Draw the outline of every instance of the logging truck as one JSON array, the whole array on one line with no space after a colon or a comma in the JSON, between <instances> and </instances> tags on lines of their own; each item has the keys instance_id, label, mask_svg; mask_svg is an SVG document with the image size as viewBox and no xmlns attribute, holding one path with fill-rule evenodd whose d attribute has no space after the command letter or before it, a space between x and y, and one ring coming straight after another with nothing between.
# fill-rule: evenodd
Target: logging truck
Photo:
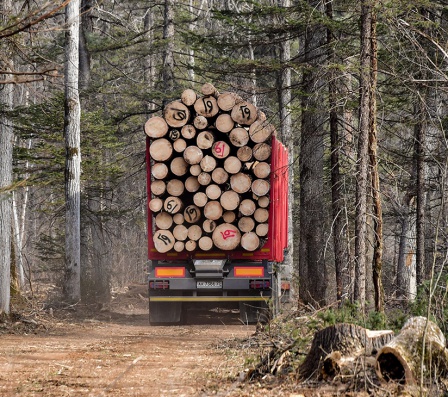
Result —
<instances>
[{"instance_id":1,"label":"logging truck","mask_svg":"<svg viewBox=\"0 0 448 397\"><path fill-rule=\"evenodd\" d=\"M282 287L288 288L279 278L277 270L283 259L287 241L287 222L288 160L286 148L277 140L275 128L255 106L232 92L218 93L212 84L207 83L202 86L200 95L190 89L184 91L179 100L172 101L164 107L162 116L153 116L145 122L148 213L148 259L149 311L151 324L174 324L182 321L186 305L211 302L217 305L234 304L239 306L241 321L254 322L265 316L269 301L277 306Z\"/></svg>"}]
</instances>

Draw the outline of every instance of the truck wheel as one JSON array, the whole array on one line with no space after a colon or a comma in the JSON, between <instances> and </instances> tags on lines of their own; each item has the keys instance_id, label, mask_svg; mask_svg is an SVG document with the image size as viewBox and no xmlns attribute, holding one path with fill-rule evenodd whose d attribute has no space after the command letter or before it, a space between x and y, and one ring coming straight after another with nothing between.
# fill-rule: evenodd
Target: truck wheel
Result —
<instances>
[{"instance_id":1,"label":"truck wheel","mask_svg":"<svg viewBox=\"0 0 448 397\"><path fill-rule=\"evenodd\" d=\"M244 323L266 323L269 319L269 310L268 305L264 302L248 302L239 302L240 316L240 320Z\"/></svg>"},{"instance_id":2,"label":"truck wheel","mask_svg":"<svg viewBox=\"0 0 448 397\"><path fill-rule=\"evenodd\" d=\"M182 302L149 302L149 319L151 325L158 325L181 324L183 319L182 312Z\"/></svg>"}]
</instances>

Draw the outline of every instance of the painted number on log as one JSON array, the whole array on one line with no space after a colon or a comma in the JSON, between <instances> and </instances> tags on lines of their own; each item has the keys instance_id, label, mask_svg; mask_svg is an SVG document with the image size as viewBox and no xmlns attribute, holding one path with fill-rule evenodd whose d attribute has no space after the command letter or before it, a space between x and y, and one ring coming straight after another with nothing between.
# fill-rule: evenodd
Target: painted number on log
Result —
<instances>
[{"instance_id":1,"label":"painted number on log","mask_svg":"<svg viewBox=\"0 0 448 397\"><path fill-rule=\"evenodd\" d=\"M249 120L251 116L251 112L249 108L245 105L241 105L240 108L240 110L242 114L242 118L245 119Z\"/></svg>"},{"instance_id":2,"label":"painted number on log","mask_svg":"<svg viewBox=\"0 0 448 397\"><path fill-rule=\"evenodd\" d=\"M204 105L204 109L205 113L212 113L213 109L213 103L210 99L202 98L203 103Z\"/></svg>"},{"instance_id":3,"label":"painted number on log","mask_svg":"<svg viewBox=\"0 0 448 397\"><path fill-rule=\"evenodd\" d=\"M169 138L174 141L178 139L180 136L180 132L177 130L171 130L169 133Z\"/></svg>"},{"instance_id":4,"label":"painted number on log","mask_svg":"<svg viewBox=\"0 0 448 397\"><path fill-rule=\"evenodd\" d=\"M185 213L188 218L188 220L190 223L194 223L199 217L199 215L198 210L194 207L189 206L189 207L186 208Z\"/></svg>"},{"instance_id":5,"label":"painted number on log","mask_svg":"<svg viewBox=\"0 0 448 397\"><path fill-rule=\"evenodd\" d=\"M178 205L175 200L171 200L167 202L166 207L166 211L170 213L174 213L174 212L178 206Z\"/></svg>"},{"instance_id":6,"label":"painted number on log","mask_svg":"<svg viewBox=\"0 0 448 397\"><path fill-rule=\"evenodd\" d=\"M224 157L225 153L225 143L223 142L217 142L217 143L214 148L216 155L220 157Z\"/></svg>"},{"instance_id":7,"label":"painted number on log","mask_svg":"<svg viewBox=\"0 0 448 397\"><path fill-rule=\"evenodd\" d=\"M167 246L171 244L171 240L168 236L161 234L159 234L157 238L160 240Z\"/></svg>"},{"instance_id":8,"label":"painted number on log","mask_svg":"<svg viewBox=\"0 0 448 397\"><path fill-rule=\"evenodd\" d=\"M185 110L172 107L171 108L171 109L173 112L172 116L174 120L178 121L182 121L186 119L187 117L186 112Z\"/></svg>"},{"instance_id":9,"label":"painted number on log","mask_svg":"<svg viewBox=\"0 0 448 397\"><path fill-rule=\"evenodd\" d=\"M229 238L235 237L237 233L235 230L228 229L223 232L220 232L222 236L223 239L226 240Z\"/></svg>"}]
</instances>

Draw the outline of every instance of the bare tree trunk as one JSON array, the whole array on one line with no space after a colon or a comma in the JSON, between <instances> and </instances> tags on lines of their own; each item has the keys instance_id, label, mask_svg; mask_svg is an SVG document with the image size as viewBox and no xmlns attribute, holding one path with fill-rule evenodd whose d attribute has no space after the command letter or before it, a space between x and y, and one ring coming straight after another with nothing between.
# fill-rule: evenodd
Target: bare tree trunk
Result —
<instances>
[{"instance_id":1,"label":"bare tree trunk","mask_svg":"<svg viewBox=\"0 0 448 397\"><path fill-rule=\"evenodd\" d=\"M305 94L302 103L303 112L302 114L301 141L299 161L300 175L300 214L299 283L299 296L305 302L324 304L326 299L327 280L326 269L323 251L324 244L324 202L323 183L324 133L323 129L324 117L320 96L324 91L322 79L318 75L319 66L323 63L324 47L326 40L326 30L320 26L312 26L306 32L304 47L304 63L309 65L309 69L304 72L303 79L303 90ZM310 1L310 5L318 10L323 11L321 2Z\"/></svg>"},{"instance_id":2,"label":"bare tree trunk","mask_svg":"<svg viewBox=\"0 0 448 397\"><path fill-rule=\"evenodd\" d=\"M175 31L174 28L174 0L165 0L164 5L164 21L163 38L166 42L163 57L163 65L162 74L163 88L166 94L171 94L174 88L174 35Z\"/></svg>"},{"instance_id":3,"label":"bare tree trunk","mask_svg":"<svg viewBox=\"0 0 448 397\"><path fill-rule=\"evenodd\" d=\"M372 6L368 3L362 3L361 10L361 44L360 67L360 94L359 117L359 126L357 164L356 214L355 225L355 280L354 299L360 303L364 310L366 299L366 266L367 214L367 190L369 178L369 143L370 121L370 88L371 78L370 71L371 67L370 58L372 51L370 38L372 33Z\"/></svg>"},{"instance_id":4,"label":"bare tree trunk","mask_svg":"<svg viewBox=\"0 0 448 397\"><path fill-rule=\"evenodd\" d=\"M80 290L80 168L81 159L80 138L80 106L78 86L79 66L79 24L80 0L72 0L66 7L65 17L66 25L65 66L65 125L64 129L66 154L65 179L66 213L65 259L66 265L64 289L65 298L69 301L74 302L79 301L81 297Z\"/></svg>"},{"instance_id":5,"label":"bare tree trunk","mask_svg":"<svg viewBox=\"0 0 448 397\"><path fill-rule=\"evenodd\" d=\"M91 12L93 5L92 0L81 0L81 25L79 41L79 83L80 89L86 89L89 85L91 77L91 57L90 52L87 45L87 35L93 31L91 16Z\"/></svg>"},{"instance_id":6,"label":"bare tree trunk","mask_svg":"<svg viewBox=\"0 0 448 397\"><path fill-rule=\"evenodd\" d=\"M11 253L12 207L12 202L11 193L13 177L12 159L14 135L12 122L5 113L13 107L13 90L14 86L11 84L4 84L0 89L0 104L3 108L0 114L0 313L10 314L10 306L11 261L12 261ZM0 68L7 71L12 69L12 62L11 49L6 47L6 44L1 45L3 55ZM0 15L3 21L11 16L12 4L11 0L4 0L0 2Z\"/></svg>"}]
</instances>

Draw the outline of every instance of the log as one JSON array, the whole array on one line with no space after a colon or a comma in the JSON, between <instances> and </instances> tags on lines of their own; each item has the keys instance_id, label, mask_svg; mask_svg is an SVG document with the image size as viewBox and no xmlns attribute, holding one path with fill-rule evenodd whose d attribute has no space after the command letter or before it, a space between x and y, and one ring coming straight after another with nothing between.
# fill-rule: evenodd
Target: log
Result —
<instances>
[{"instance_id":1,"label":"log","mask_svg":"<svg viewBox=\"0 0 448 397\"><path fill-rule=\"evenodd\" d=\"M239 195L236 191L230 190L223 192L220 198L220 202L223 209L230 211L237 209L240 203L240 197Z\"/></svg>"},{"instance_id":2,"label":"log","mask_svg":"<svg viewBox=\"0 0 448 397\"><path fill-rule=\"evenodd\" d=\"M166 105L163 112L163 116L165 120L168 125L175 128L179 128L185 125L188 121L190 117L190 111L186 105L179 101L175 101Z\"/></svg>"},{"instance_id":3,"label":"log","mask_svg":"<svg viewBox=\"0 0 448 397\"><path fill-rule=\"evenodd\" d=\"M185 139L192 139L196 136L197 132L196 128L192 125L190 124L186 124L186 125L182 127L181 132L182 137Z\"/></svg>"},{"instance_id":4,"label":"log","mask_svg":"<svg viewBox=\"0 0 448 397\"><path fill-rule=\"evenodd\" d=\"M219 106L218 108L217 102L215 98L211 96L203 96L205 97L198 98L195 103L194 106L197 115L207 117L205 118L210 118L216 116L219 111Z\"/></svg>"},{"instance_id":5,"label":"log","mask_svg":"<svg viewBox=\"0 0 448 397\"><path fill-rule=\"evenodd\" d=\"M184 224L184 215L181 213L177 213L173 215L173 220L174 224L178 225L183 224Z\"/></svg>"},{"instance_id":6,"label":"log","mask_svg":"<svg viewBox=\"0 0 448 397\"><path fill-rule=\"evenodd\" d=\"M194 205L190 205L185 208L184 213L184 218L186 222L193 224L198 223L201 217L201 212L199 208Z\"/></svg>"},{"instance_id":7,"label":"log","mask_svg":"<svg viewBox=\"0 0 448 397\"><path fill-rule=\"evenodd\" d=\"M153 238L154 246L157 251L161 253L165 253L169 251L174 247L175 241L174 237L170 231L168 230L158 230L154 233Z\"/></svg>"},{"instance_id":8,"label":"log","mask_svg":"<svg viewBox=\"0 0 448 397\"><path fill-rule=\"evenodd\" d=\"M251 188L253 193L259 197L267 195L270 189L270 184L267 180L261 179L257 179L252 182Z\"/></svg>"},{"instance_id":9,"label":"log","mask_svg":"<svg viewBox=\"0 0 448 397\"><path fill-rule=\"evenodd\" d=\"M165 161L172 157L173 149L171 142L165 138L161 138L153 141L150 145L149 151L151 157L154 161L161 162Z\"/></svg>"},{"instance_id":10,"label":"log","mask_svg":"<svg viewBox=\"0 0 448 397\"><path fill-rule=\"evenodd\" d=\"M207 220L204 220L202 227L205 233L212 233L215 229L217 225L215 221L210 219L205 219Z\"/></svg>"},{"instance_id":11,"label":"log","mask_svg":"<svg viewBox=\"0 0 448 397\"><path fill-rule=\"evenodd\" d=\"M253 216L256 222L261 223L266 223L269 218L269 212L267 209L263 208L257 208L254 213Z\"/></svg>"},{"instance_id":12,"label":"log","mask_svg":"<svg viewBox=\"0 0 448 397\"><path fill-rule=\"evenodd\" d=\"M201 208L205 206L208 200L208 199L207 195L203 192L197 192L193 197L193 201L196 206Z\"/></svg>"},{"instance_id":13,"label":"log","mask_svg":"<svg viewBox=\"0 0 448 397\"><path fill-rule=\"evenodd\" d=\"M217 103L220 109L226 112L230 112L236 104L238 102L242 101L241 97L235 93L233 92L224 92L219 95L217 99Z\"/></svg>"},{"instance_id":14,"label":"log","mask_svg":"<svg viewBox=\"0 0 448 397\"><path fill-rule=\"evenodd\" d=\"M187 239L188 235L188 230L189 230L186 226L182 224L179 224L175 226L172 233L173 233L174 238L179 241L184 241Z\"/></svg>"},{"instance_id":15,"label":"log","mask_svg":"<svg viewBox=\"0 0 448 397\"><path fill-rule=\"evenodd\" d=\"M202 170L199 164L191 165L189 171L192 176L198 176L202 171Z\"/></svg>"},{"instance_id":16,"label":"log","mask_svg":"<svg viewBox=\"0 0 448 397\"><path fill-rule=\"evenodd\" d=\"M149 118L146 122L144 126L144 130L147 136L151 138L160 138L164 137L167 133L169 129L169 127L165 120L162 117L156 116Z\"/></svg>"},{"instance_id":17,"label":"log","mask_svg":"<svg viewBox=\"0 0 448 397\"><path fill-rule=\"evenodd\" d=\"M204 150L209 149L211 148L215 141L214 135L209 131L203 131L198 134L198 135L196 139L196 143L199 148Z\"/></svg>"},{"instance_id":18,"label":"log","mask_svg":"<svg viewBox=\"0 0 448 397\"><path fill-rule=\"evenodd\" d=\"M435 323L423 317L413 317L408 320L395 338L379 349L376 359L375 369L380 379L387 381L394 381L403 384L414 385L418 385L421 379L421 366L423 361L423 377L429 379L447 375L448 371L448 351L446 348L446 341L443 333ZM425 340L425 353L423 358L423 340Z\"/></svg>"},{"instance_id":19,"label":"log","mask_svg":"<svg viewBox=\"0 0 448 397\"><path fill-rule=\"evenodd\" d=\"M190 240L197 241L202 237L202 228L198 225L193 225L188 228L188 237Z\"/></svg>"},{"instance_id":20,"label":"log","mask_svg":"<svg viewBox=\"0 0 448 397\"><path fill-rule=\"evenodd\" d=\"M241 217L238 222L238 226L239 230L243 233L251 232L255 227L255 222L253 218L246 216L242 217Z\"/></svg>"},{"instance_id":21,"label":"log","mask_svg":"<svg viewBox=\"0 0 448 397\"><path fill-rule=\"evenodd\" d=\"M177 213L181 211L183 208L183 204L182 200L178 197L172 196L170 196L165 199L164 204L164 209L167 213L172 215ZM172 223L172 221L170 226L171 228Z\"/></svg>"},{"instance_id":22,"label":"log","mask_svg":"<svg viewBox=\"0 0 448 397\"><path fill-rule=\"evenodd\" d=\"M200 168L201 166L202 171L206 172L210 172L214 170L216 168L217 162L216 164L216 160L213 156L207 155L203 157L200 163Z\"/></svg>"},{"instance_id":23,"label":"log","mask_svg":"<svg viewBox=\"0 0 448 397\"><path fill-rule=\"evenodd\" d=\"M256 234L261 237L265 237L268 235L269 229L268 223L261 223L256 226L255 231Z\"/></svg>"},{"instance_id":24,"label":"log","mask_svg":"<svg viewBox=\"0 0 448 397\"><path fill-rule=\"evenodd\" d=\"M226 142L222 141L218 141L213 144L212 149L212 153L215 157L219 159L223 159L227 157L229 155L230 151L230 147Z\"/></svg>"},{"instance_id":25,"label":"log","mask_svg":"<svg viewBox=\"0 0 448 397\"><path fill-rule=\"evenodd\" d=\"M167 165L164 163L155 163L151 165L151 172L152 176L156 179L163 179L167 176L169 171Z\"/></svg>"},{"instance_id":26,"label":"log","mask_svg":"<svg viewBox=\"0 0 448 397\"><path fill-rule=\"evenodd\" d=\"M237 104L232 108L231 115L232 119L237 123L241 125L250 125L257 119L258 115L257 108L252 104L246 101L244 101Z\"/></svg>"},{"instance_id":27,"label":"log","mask_svg":"<svg viewBox=\"0 0 448 397\"><path fill-rule=\"evenodd\" d=\"M253 151L253 155L256 160L263 161L267 160L270 156L272 151L271 146L266 143L259 143L254 146Z\"/></svg>"},{"instance_id":28,"label":"log","mask_svg":"<svg viewBox=\"0 0 448 397\"><path fill-rule=\"evenodd\" d=\"M185 188L188 192L193 193L197 192L199 190L200 186L199 181L198 183L198 178L194 176L191 176L187 178L185 182Z\"/></svg>"},{"instance_id":29,"label":"log","mask_svg":"<svg viewBox=\"0 0 448 397\"><path fill-rule=\"evenodd\" d=\"M208 126L208 121L206 117L202 116L196 116L193 121L194 128L195 126L197 130L203 130L207 128Z\"/></svg>"},{"instance_id":30,"label":"log","mask_svg":"<svg viewBox=\"0 0 448 397\"><path fill-rule=\"evenodd\" d=\"M172 141L174 142L181 137L181 134L179 130L177 129L171 129L168 134L168 138Z\"/></svg>"},{"instance_id":31,"label":"log","mask_svg":"<svg viewBox=\"0 0 448 397\"><path fill-rule=\"evenodd\" d=\"M151 212L156 213L160 211L163 207L163 200L159 198L154 198L150 200L148 206L151 211Z\"/></svg>"},{"instance_id":32,"label":"log","mask_svg":"<svg viewBox=\"0 0 448 397\"><path fill-rule=\"evenodd\" d=\"M150 189L152 194L156 196L159 196L164 194L166 190L166 183L162 180L155 180L151 182L151 186Z\"/></svg>"},{"instance_id":33,"label":"log","mask_svg":"<svg viewBox=\"0 0 448 397\"><path fill-rule=\"evenodd\" d=\"M212 200L216 200L220 197L222 193L221 189L218 185L214 184L209 184L211 185L208 185L205 192L207 197L211 199Z\"/></svg>"},{"instance_id":34,"label":"log","mask_svg":"<svg viewBox=\"0 0 448 397\"><path fill-rule=\"evenodd\" d=\"M184 184L181 180L176 179L172 179L168 181L166 188L167 193L172 196L176 196L177 197L182 195L185 189L185 185Z\"/></svg>"},{"instance_id":35,"label":"log","mask_svg":"<svg viewBox=\"0 0 448 397\"><path fill-rule=\"evenodd\" d=\"M197 176L199 184L203 186L207 186L211 181L211 177L210 173L204 172L202 172Z\"/></svg>"},{"instance_id":36,"label":"log","mask_svg":"<svg viewBox=\"0 0 448 397\"><path fill-rule=\"evenodd\" d=\"M171 172L175 175L180 177L181 176L185 175L188 171L188 165L186 161L185 161L183 157L175 157L175 158L171 160L170 167Z\"/></svg>"},{"instance_id":37,"label":"log","mask_svg":"<svg viewBox=\"0 0 448 397\"><path fill-rule=\"evenodd\" d=\"M246 162L251 160L253 155L253 149L248 146L242 146L244 147L240 147L237 151L237 156L242 162Z\"/></svg>"},{"instance_id":38,"label":"log","mask_svg":"<svg viewBox=\"0 0 448 397\"><path fill-rule=\"evenodd\" d=\"M208 201L206 205L204 207L204 214L205 218L215 221L221 218L223 212L223 208L220 203L221 202L215 201Z\"/></svg>"},{"instance_id":39,"label":"log","mask_svg":"<svg viewBox=\"0 0 448 397\"><path fill-rule=\"evenodd\" d=\"M251 232L244 233L241 238L241 247L247 251L253 252L259 248L261 244L260 245L260 240L256 233L249 231Z\"/></svg>"},{"instance_id":40,"label":"log","mask_svg":"<svg viewBox=\"0 0 448 397\"><path fill-rule=\"evenodd\" d=\"M248 144L249 140L249 134L248 132L245 128L239 127L232 129L229 134L229 139L233 146L240 147L246 146Z\"/></svg>"},{"instance_id":41,"label":"log","mask_svg":"<svg viewBox=\"0 0 448 397\"><path fill-rule=\"evenodd\" d=\"M241 161L235 156L230 156L225 159L224 164L224 170L230 174L235 174L241 171L242 165Z\"/></svg>"},{"instance_id":42,"label":"log","mask_svg":"<svg viewBox=\"0 0 448 397\"><path fill-rule=\"evenodd\" d=\"M205 96L214 96L219 94L213 84L209 83L206 83L202 85L201 89L201 93Z\"/></svg>"},{"instance_id":43,"label":"log","mask_svg":"<svg viewBox=\"0 0 448 397\"><path fill-rule=\"evenodd\" d=\"M270 198L268 196L258 197L258 206L262 208L266 208L269 207L270 202Z\"/></svg>"},{"instance_id":44,"label":"log","mask_svg":"<svg viewBox=\"0 0 448 397\"><path fill-rule=\"evenodd\" d=\"M244 216L250 216L255 212L256 208L256 204L253 200L249 199L245 199L240 203L239 208L239 212Z\"/></svg>"},{"instance_id":45,"label":"log","mask_svg":"<svg viewBox=\"0 0 448 397\"><path fill-rule=\"evenodd\" d=\"M222 216L223 219L225 223L233 223L236 219L236 215L234 211L225 211Z\"/></svg>"},{"instance_id":46,"label":"log","mask_svg":"<svg viewBox=\"0 0 448 397\"><path fill-rule=\"evenodd\" d=\"M211 179L214 180L212 181L219 185L226 183L229 177L228 173L222 168L220 167L214 169L211 175Z\"/></svg>"},{"instance_id":47,"label":"log","mask_svg":"<svg viewBox=\"0 0 448 397\"><path fill-rule=\"evenodd\" d=\"M250 190L252 182L250 177L246 174L240 172L230 177L230 181L231 189L240 194L248 192Z\"/></svg>"},{"instance_id":48,"label":"log","mask_svg":"<svg viewBox=\"0 0 448 397\"><path fill-rule=\"evenodd\" d=\"M255 143L260 143L268 141L276 132L275 127L270 123L264 120L257 120L250 126L249 131L249 135L251 140Z\"/></svg>"},{"instance_id":49,"label":"log","mask_svg":"<svg viewBox=\"0 0 448 397\"><path fill-rule=\"evenodd\" d=\"M184 242L181 241L177 241L175 242L173 247L176 252L181 252L185 250L185 246Z\"/></svg>"},{"instance_id":50,"label":"log","mask_svg":"<svg viewBox=\"0 0 448 397\"><path fill-rule=\"evenodd\" d=\"M187 106L193 106L197 99L197 95L195 91L191 89L187 89L183 91L181 95L181 101Z\"/></svg>"},{"instance_id":51,"label":"log","mask_svg":"<svg viewBox=\"0 0 448 397\"><path fill-rule=\"evenodd\" d=\"M156 225L158 229L167 230L171 227L173 223L173 219L171 215L166 212L160 212L155 218L155 225Z\"/></svg>"},{"instance_id":52,"label":"log","mask_svg":"<svg viewBox=\"0 0 448 397\"><path fill-rule=\"evenodd\" d=\"M265 162L257 162L252 169L252 170L254 174L257 178L262 179L268 178L271 172L271 167L269 163Z\"/></svg>"},{"instance_id":53,"label":"log","mask_svg":"<svg viewBox=\"0 0 448 397\"><path fill-rule=\"evenodd\" d=\"M195 251L197 247L197 242L192 240L188 240L185 244L185 250L191 252Z\"/></svg>"},{"instance_id":54,"label":"log","mask_svg":"<svg viewBox=\"0 0 448 397\"><path fill-rule=\"evenodd\" d=\"M233 120L230 115L226 113L222 113L217 117L215 122L215 126L217 130L223 133L228 133L233 129L235 124Z\"/></svg>"},{"instance_id":55,"label":"log","mask_svg":"<svg viewBox=\"0 0 448 397\"><path fill-rule=\"evenodd\" d=\"M214 244L218 249L223 250L233 250L240 244L241 238L241 234L237 227L231 224L227 223L223 223L215 228L212 235L212 239Z\"/></svg>"},{"instance_id":56,"label":"log","mask_svg":"<svg viewBox=\"0 0 448 397\"><path fill-rule=\"evenodd\" d=\"M198 244L199 248L204 251L208 251L212 249L213 247L213 240L208 236L203 236L199 239Z\"/></svg>"},{"instance_id":57,"label":"log","mask_svg":"<svg viewBox=\"0 0 448 397\"><path fill-rule=\"evenodd\" d=\"M329 374L325 374L325 369L322 364L325 358L331 353L336 352L342 356L348 356L352 357L352 363L354 358L367 355L368 356L375 352L375 346L380 346L386 344L393 336L393 331L383 331L380 333L375 333L357 325L345 323L340 323L335 325L325 328L315 333L310 350L305 359L299 368L299 374L301 379L307 379L313 375L332 377L337 373Z\"/></svg>"},{"instance_id":58,"label":"log","mask_svg":"<svg viewBox=\"0 0 448 397\"><path fill-rule=\"evenodd\" d=\"M201 149L196 146L189 146L184 150L183 155L183 157L186 162L191 165L198 164L200 163L203 157L203 153Z\"/></svg>"}]
</instances>

